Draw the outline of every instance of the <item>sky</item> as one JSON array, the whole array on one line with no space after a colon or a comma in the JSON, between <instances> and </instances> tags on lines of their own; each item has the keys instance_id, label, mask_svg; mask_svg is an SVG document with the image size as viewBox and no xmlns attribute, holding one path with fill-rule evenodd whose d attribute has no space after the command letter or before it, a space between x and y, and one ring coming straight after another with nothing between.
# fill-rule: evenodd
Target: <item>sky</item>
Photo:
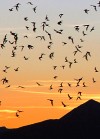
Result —
<instances>
[{"instance_id":1,"label":"sky","mask_svg":"<svg viewBox=\"0 0 100 139\"><path fill-rule=\"evenodd\" d=\"M2 14L0 14L0 44L2 44L6 34L7 38L7 42L4 44L4 48L0 47L0 99L1 103L0 110L0 126L5 126L8 128L15 128L39 122L44 120L51 119L56 119L61 117L69 112L76 107L90 99L94 99L100 102L100 64L99 65L100 57L100 50L99 46L100 42L99 36L100 32L100 8L98 5L98 0L76 0L30 0L34 5L26 4L30 1L26 0L22 1L23 0L4 0L1 2L0 0L0 10ZM10 34L10 30L18 35L18 39L17 43L9 44L14 41L14 36ZM91 56L88 56L88 60L85 59L84 56L86 52L90 52ZM31 22L36 22L36 32L33 31L33 27ZM46 22L47 26L46 25L44 32L42 26L42 22ZM18 11L14 7L17 3L20 3ZM45 36L45 41L39 38L35 38L38 36ZM53 107L48 99L53 99L54 104ZM8 83L3 83L2 79L6 78L8 81ZM45 31L50 32L52 40L50 40L49 36ZM76 80L81 78L83 79L79 82L79 86L76 87L78 81ZM34 49L28 49L27 45L32 45ZM63 30L62 34L55 33L61 29ZM54 52L54 56L51 60L49 55ZM75 31L75 26L79 26L79 31ZM40 61L39 58L43 52L44 53L43 57ZM88 14L84 12L84 9L88 9L89 13ZM96 5L97 11L95 11L92 5ZM87 30L83 25L89 25L89 28ZM74 43L67 37L71 36L74 42ZM44 20L47 14L49 21ZM15 57L12 57L12 51L16 54ZM73 99L69 100L68 93ZM32 10L36 6L36 13ZM56 24L60 21L63 23L60 25ZM77 47L79 51L74 55ZM69 62L73 62L72 63L71 68L69 66ZM28 21L23 20L26 17L28 17ZM49 50L48 48L51 41L52 43ZM10 67L5 71L5 66ZM17 110L20 110L24 112L18 113ZM83 37L83 31L87 34ZM82 92L82 96L79 95L78 92ZM63 14L64 15L60 18L59 14ZM68 62L64 61L67 56ZM54 70L53 66L57 66L58 67ZM99 72L95 72L95 66L98 71ZM62 101L66 106L65 108L62 104ZM96 82L93 84L93 77ZM52 84L53 89L49 90ZM90 31L94 26L94 30L90 32ZM24 56L29 59L27 60L24 59ZM75 59L78 63L73 63ZM25 29L28 25L29 30ZM61 93L57 90L62 89ZM54 76L57 76L57 79L54 79ZM63 87L60 87L61 83L63 84ZM23 51L21 46L25 46L24 47ZM76 100L79 96L81 99ZM12 7L13 11L9 11ZM29 38L25 38L26 34ZM65 46L62 42L66 42ZM13 47L17 47L16 51ZM18 68L18 72L14 70ZM71 83L71 87L67 85ZM19 117L16 116L16 112L19 116ZM84 40L82 43L80 39ZM38 82L40 86L36 83ZM25 88L18 87L20 86ZM85 83L85 87L83 87Z\"/></svg>"}]
</instances>

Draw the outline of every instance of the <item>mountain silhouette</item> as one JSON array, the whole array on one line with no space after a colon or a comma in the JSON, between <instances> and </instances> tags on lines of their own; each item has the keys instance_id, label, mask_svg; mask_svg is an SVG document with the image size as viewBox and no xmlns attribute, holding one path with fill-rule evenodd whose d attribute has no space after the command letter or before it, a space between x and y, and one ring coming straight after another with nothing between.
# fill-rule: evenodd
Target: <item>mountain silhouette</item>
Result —
<instances>
[{"instance_id":1,"label":"mountain silhouette","mask_svg":"<svg viewBox=\"0 0 100 139\"><path fill-rule=\"evenodd\" d=\"M8 129L5 127L0 127L0 134L2 133L6 133L4 132Z\"/></svg>"},{"instance_id":2,"label":"mountain silhouette","mask_svg":"<svg viewBox=\"0 0 100 139\"><path fill-rule=\"evenodd\" d=\"M74 109L70 112L59 119L52 120L48 120L34 124L22 127L15 129L8 129L4 128L4 127L0 129L0 139L100 139L100 103L92 99L88 101Z\"/></svg>"}]
</instances>

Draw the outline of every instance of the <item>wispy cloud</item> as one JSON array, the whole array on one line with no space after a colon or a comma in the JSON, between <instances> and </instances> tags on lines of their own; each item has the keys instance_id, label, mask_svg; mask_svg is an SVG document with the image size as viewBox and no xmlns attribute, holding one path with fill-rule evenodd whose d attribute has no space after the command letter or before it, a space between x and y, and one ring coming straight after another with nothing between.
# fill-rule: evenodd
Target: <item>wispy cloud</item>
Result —
<instances>
[{"instance_id":1,"label":"wispy cloud","mask_svg":"<svg viewBox=\"0 0 100 139\"><path fill-rule=\"evenodd\" d=\"M17 30L22 30L26 28L22 27L14 27L16 28L12 27L7 27L9 28L0 28L0 31L4 31Z\"/></svg>"},{"instance_id":2,"label":"wispy cloud","mask_svg":"<svg viewBox=\"0 0 100 139\"><path fill-rule=\"evenodd\" d=\"M91 23L91 22L77 23L71 24L64 24L65 27L69 27L72 28L76 26L76 25L81 27L86 24L88 24L94 26L92 25L98 24L100 24L100 21L95 21L93 22L92 23L92 24Z\"/></svg>"},{"instance_id":3,"label":"wispy cloud","mask_svg":"<svg viewBox=\"0 0 100 139\"><path fill-rule=\"evenodd\" d=\"M73 109L73 106L69 106L65 107L61 106L53 106L55 107L49 106L15 106L17 107L13 106L12 105L13 108L20 109L49 109L47 108L52 109L64 109L62 108L66 109L65 108L69 110ZM16 112L16 111L15 110L15 112Z\"/></svg>"},{"instance_id":4,"label":"wispy cloud","mask_svg":"<svg viewBox=\"0 0 100 139\"><path fill-rule=\"evenodd\" d=\"M94 94L89 95L91 94L85 94L84 97L84 99L100 99L100 95L96 94L98 95Z\"/></svg>"},{"instance_id":5,"label":"wispy cloud","mask_svg":"<svg viewBox=\"0 0 100 139\"><path fill-rule=\"evenodd\" d=\"M36 94L47 94L45 95L50 94L52 93L50 92L44 92L40 91L42 92L36 91L32 91L26 90L16 89L17 92L27 93ZM56 95L58 94L53 92L53 93L51 94ZM63 92L63 94L64 94L64 93ZM65 92L65 94L66 94L66 93Z\"/></svg>"},{"instance_id":6,"label":"wispy cloud","mask_svg":"<svg viewBox=\"0 0 100 139\"><path fill-rule=\"evenodd\" d=\"M3 109L5 110L0 110L0 113L15 113L17 111L15 110L11 110Z\"/></svg>"},{"instance_id":7,"label":"wispy cloud","mask_svg":"<svg viewBox=\"0 0 100 139\"><path fill-rule=\"evenodd\" d=\"M43 83L59 83L63 82L64 83L68 82L71 83L75 83L77 81L71 80L29 80L26 82L30 83L34 83L38 82Z\"/></svg>"},{"instance_id":8,"label":"wispy cloud","mask_svg":"<svg viewBox=\"0 0 100 139\"><path fill-rule=\"evenodd\" d=\"M15 32L20 31L22 31L26 28L22 27L15 27L17 28L12 27L8 28L10 27L6 28L0 28L0 36L7 34L12 30L17 31Z\"/></svg>"},{"instance_id":9,"label":"wispy cloud","mask_svg":"<svg viewBox=\"0 0 100 139\"><path fill-rule=\"evenodd\" d=\"M21 86L25 87L23 89L19 89L18 86L19 85L13 85L10 87L12 90L21 91L23 90L24 92L24 89L33 88L35 88L40 87L38 88L43 87L41 88L49 87L52 83L53 85L53 86L57 87L61 82L66 83L67 86L67 83L71 83L73 87L74 86L75 86L77 82L73 80L29 80L29 82L28 80L26 84L22 84ZM41 85L42 86L38 86L36 82L40 83ZM4 88L6 87L2 86L0 87Z\"/></svg>"}]
</instances>

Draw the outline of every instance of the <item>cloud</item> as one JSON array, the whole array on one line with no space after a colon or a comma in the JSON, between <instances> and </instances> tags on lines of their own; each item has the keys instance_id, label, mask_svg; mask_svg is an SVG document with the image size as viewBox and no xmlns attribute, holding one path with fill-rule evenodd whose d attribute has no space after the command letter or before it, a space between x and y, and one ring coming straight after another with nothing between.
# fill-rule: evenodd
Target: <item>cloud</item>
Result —
<instances>
[{"instance_id":1,"label":"cloud","mask_svg":"<svg viewBox=\"0 0 100 139\"><path fill-rule=\"evenodd\" d=\"M0 31L4 31L17 30L22 30L26 28L22 27L15 27L17 28L11 27L7 27L9 28L0 28Z\"/></svg>"},{"instance_id":2,"label":"cloud","mask_svg":"<svg viewBox=\"0 0 100 139\"><path fill-rule=\"evenodd\" d=\"M94 94L85 94L84 97L84 99L100 99L100 95L96 94L98 95Z\"/></svg>"},{"instance_id":3,"label":"cloud","mask_svg":"<svg viewBox=\"0 0 100 139\"><path fill-rule=\"evenodd\" d=\"M50 92L43 92L35 91L23 90L17 89L14 91L25 93L38 94L50 94L52 93ZM55 95L56 95L58 94L53 92L52 94ZM63 92L63 94L64 94L64 93ZM66 93L65 92L65 94L66 94Z\"/></svg>"},{"instance_id":4,"label":"cloud","mask_svg":"<svg viewBox=\"0 0 100 139\"><path fill-rule=\"evenodd\" d=\"M41 82L48 83L54 83L67 82L77 82L73 80L29 80L26 82L39 82L43 83Z\"/></svg>"},{"instance_id":5,"label":"cloud","mask_svg":"<svg viewBox=\"0 0 100 139\"><path fill-rule=\"evenodd\" d=\"M15 110L11 110L3 109L5 110L0 110L0 113L15 113L17 111Z\"/></svg>"},{"instance_id":6,"label":"cloud","mask_svg":"<svg viewBox=\"0 0 100 139\"><path fill-rule=\"evenodd\" d=\"M26 28L22 27L14 27L16 28L12 27L8 28L10 27L6 28L0 28L0 36L3 35L8 34L11 30L15 30L16 32L18 31L22 31Z\"/></svg>"},{"instance_id":7,"label":"cloud","mask_svg":"<svg viewBox=\"0 0 100 139\"><path fill-rule=\"evenodd\" d=\"M73 106L69 106L65 107L61 106L53 106L55 107L49 106L12 106L13 108L20 109L18 108L23 109L49 109L47 108L54 109L62 109L65 108L63 109L67 108L69 110L73 109ZM16 112L16 111L15 110L15 112Z\"/></svg>"},{"instance_id":8,"label":"cloud","mask_svg":"<svg viewBox=\"0 0 100 139\"><path fill-rule=\"evenodd\" d=\"M69 27L72 28L76 26L77 25L81 27L86 24L88 24L92 26L94 25L92 24L100 24L100 21L94 21L94 23L93 21L91 25L91 22L86 23L85 21L85 23L81 23L71 24L64 24L65 27Z\"/></svg>"},{"instance_id":9,"label":"cloud","mask_svg":"<svg viewBox=\"0 0 100 139\"><path fill-rule=\"evenodd\" d=\"M53 84L53 86L58 87L58 84L62 83L60 82L67 83L71 83L73 87L74 86L77 85L74 83L78 83L76 81L72 80L29 80L28 79L27 84L25 84L21 85L25 88L21 89L18 89L18 85L12 85L10 88L17 91L23 90L23 91L28 88L36 88L34 87L38 88L36 87L41 88L39 87L43 88L48 87L48 89L50 85ZM40 83L41 85L42 86L38 86L36 82ZM2 88L4 88L3 86ZM67 84L66 83L66 85L67 85Z\"/></svg>"}]
</instances>

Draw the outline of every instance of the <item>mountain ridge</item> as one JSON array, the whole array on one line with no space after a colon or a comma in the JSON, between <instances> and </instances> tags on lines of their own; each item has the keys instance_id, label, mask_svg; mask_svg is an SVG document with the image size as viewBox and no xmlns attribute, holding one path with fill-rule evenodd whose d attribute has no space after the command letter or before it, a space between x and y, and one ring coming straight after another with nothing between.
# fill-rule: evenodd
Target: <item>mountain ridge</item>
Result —
<instances>
[{"instance_id":1,"label":"mountain ridge","mask_svg":"<svg viewBox=\"0 0 100 139\"><path fill-rule=\"evenodd\" d=\"M100 121L100 103L92 99L82 104L70 112L59 119L51 120L53 119L51 119L37 123L26 126L21 127L16 129L6 129L6 131L1 134L0 132L0 138L5 139L17 139L22 138L26 139L28 138L33 139L38 139L42 138L47 139L63 139L68 138L73 139L99 139Z\"/></svg>"}]
</instances>

